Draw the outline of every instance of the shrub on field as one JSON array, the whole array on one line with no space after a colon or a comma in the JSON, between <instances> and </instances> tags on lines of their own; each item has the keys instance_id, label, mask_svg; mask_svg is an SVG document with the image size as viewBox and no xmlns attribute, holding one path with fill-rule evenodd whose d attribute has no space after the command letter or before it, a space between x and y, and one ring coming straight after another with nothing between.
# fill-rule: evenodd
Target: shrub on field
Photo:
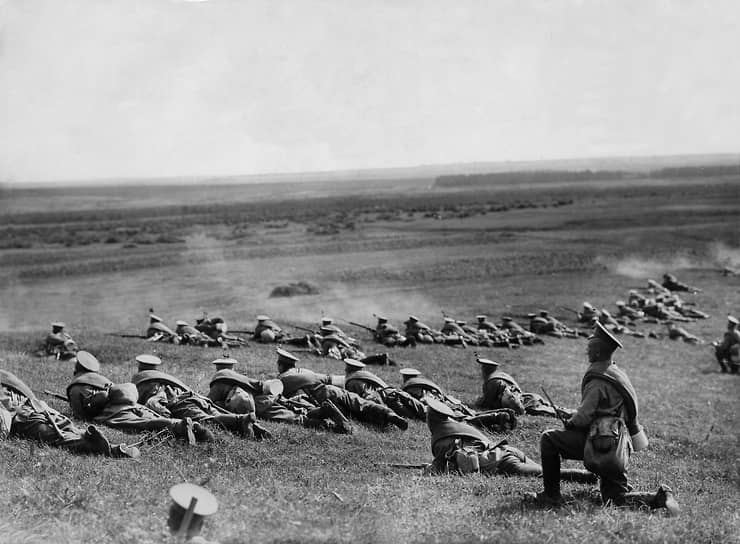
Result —
<instances>
[{"instance_id":1,"label":"shrub on field","mask_svg":"<svg viewBox=\"0 0 740 544\"><path fill-rule=\"evenodd\" d=\"M299 282L275 287L271 292L269 296L270 298L279 297L290 297L294 296L318 294L319 290L316 286L304 281L299 281Z\"/></svg>"}]
</instances>

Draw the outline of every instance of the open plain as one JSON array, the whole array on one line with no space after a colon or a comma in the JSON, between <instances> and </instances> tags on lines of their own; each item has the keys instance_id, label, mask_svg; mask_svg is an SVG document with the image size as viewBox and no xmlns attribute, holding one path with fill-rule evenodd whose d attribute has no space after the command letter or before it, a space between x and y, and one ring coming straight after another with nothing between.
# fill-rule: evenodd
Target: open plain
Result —
<instances>
[{"instance_id":1,"label":"open plain","mask_svg":"<svg viewBox=\"0 0 740 544\"><path fill-rule=\"evenodd\" d=\"M224 315L232 329L251 329L257 313L268 313L279 323L313 327L322 315L374 325L373 313L385 313L397 327L411 313L437 328L444 313L469 320L483 312L496 321L508 314L525 324L525 314L543 307L572 324L571 312L585 301L613 310L615 301L669 271L703 291L685 297L712 317L684 325L705 344L627 337L616 357L637 387L651 448L633 456L629 476L636 489L654 490L661 481L672 487L682 508L680 517L601 506L595 488L565 483L568 505L556 511L523 502L522 494L542 488L539 479L471 476L424 476L417 470L390 468L382 463L420 463L432 460L427 426L414 421L406 432L356 426L355 435L341 436L267 423L275 438L255 444L220 432L214 444L191 447L172 442L144 445L138 462L84 457L14 439L1 442L0 540L8 542L165 542L169 486L184 481L203 483L219 498L219 511L206 522L205 537L223 542L740 542L740 406L740 377L720 373L708 343L721 336L727 314L740 314L740 309L740 234L740 175L703 178L604 180L439 188L431 179L265 185L3 189L0 205L0 367L15 373L35 390L64 391L73 370L68 363L32 356L50 321L63 320L80 346L99 357L105 374L115 382L130 380L136 354L154 352L164 359L165 369L205 393L218 349L154 344L108 333L143 334L150 306L172 326L175 319L194 320L205 312ZM415 366L464 401L473 404L480 388L474 350L498 362L529 392L545 386L560 404L576 407L585 363L584 339L545 339L545 344L515 349L427 346L388 350L400 366ZM231 352L240 362L238 370L258 378L276 375L274 347L254 343ZM557 420L524 416L508 441L537 459L539 434ZM269 299L272 288L299 280L318 286L319 294ZM300 352L302 366L333 374L341 373L342 363ZM383 351L366 332L339 322L360 339L368 353ZM398 366L372 369L390 383L399 384ZM115 441L136 442L136 437L105 429ZM46 398L56 409L70 413L64 402ZM657 325L642 324L639 330L666 332Z\"/></svg>"}]
</instances>

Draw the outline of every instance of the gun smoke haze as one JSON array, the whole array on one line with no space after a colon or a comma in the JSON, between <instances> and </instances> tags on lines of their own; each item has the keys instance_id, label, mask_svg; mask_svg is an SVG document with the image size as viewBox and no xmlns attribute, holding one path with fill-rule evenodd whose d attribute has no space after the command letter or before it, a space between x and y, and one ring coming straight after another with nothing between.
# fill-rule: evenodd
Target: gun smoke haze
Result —
<instances>
[{"instance_id":1,"label":"gun smoke haze","mask_svg":"<svg viewBox=\"0 0 740 544\"><path fill-rule=\"evenodd\" d=\"M639 256L632 256L617 260L601 257L595 260L616 274L637 279L646 279L659 277L663 274L678 270L707 268L709 266L720 270L725 267L735 270L740 266L740 248L734 248L720 242L716 242L707 246L704 259L694 255L690 256L684 254L675 256L667 260L652 259Z\"/></svg>"}]
</instances>

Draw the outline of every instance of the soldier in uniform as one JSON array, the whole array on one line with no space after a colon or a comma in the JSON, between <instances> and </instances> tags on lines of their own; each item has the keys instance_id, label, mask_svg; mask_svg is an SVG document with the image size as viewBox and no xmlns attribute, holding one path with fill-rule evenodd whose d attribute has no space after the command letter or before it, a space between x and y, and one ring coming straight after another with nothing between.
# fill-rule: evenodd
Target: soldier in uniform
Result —
<instances>
[{"instance_id":1,"label":"soldier in uniform","mask_svg":"<svg viewBox=\"0 0 740 544\"><path fill-rule=\"evenodd\" d=\"M434 458L429 468L430 473L458 472L462 473L479 472L488 475L504 474L537 477L542 476L542 467L517 448L508 445L506 439L496 443L487 435L464 421L460 421L459 415L448 406L436 399L429 397L427 422L431 435L431 447ZM572 469L563 471L562 476L570 480L588 483L596 483L596 475L584 470Z\"/></svg>"},{"instance_id":2,"label":"soldier in uniform","mask_svg":"<svg viewBox=\"0 0 740 544\"><path fill-rule=\"evenodd\" d=\"M386 405L400 416L409 419L426 420L425 405L409 394L397 388L390 386L378 376L366 370L364 363L353 359L345 359L345 390L354 393L367 400Z\"/></svg>"},{"instance_id":3,"label":"soldier in uniform","mask_svg":"<svg viewBox=\"0 0 740 544\"><path fill-rule=\"evenodd\" d=\"M604 327L617 334L626 334L631 336L643 338L645 335L641 332L633 330L620 323L611 314L607 309L601 309L598 320Z\"/></svg>"},{"instance_id":4,"label":"soldier in uniform","mask_svg":"<svg viewBox=\"0 0 740 544\"><path fill-rule=\"evenodd\" d=\"M160 371L147 369L138 371L132 378L132 382L136 385L138 393L138 402L165 417L180 419L190 418L193 422L216 424L242 437L260 439L272 437L269 432L255 422L256 417L254 413L244 414L236 414L219 407L211 400L195 392L189 387L175 377ZM152 356L143 356L151 359L150 363L157 358ZM141 368L140 355L137 359Z\"/></svg>"},{"instance_id":5,"label":"soldier in uniform","mask_svg":"<svg viewBox=\"0 0 740 544\"><path fill-rule=\"evenodd\" d=\"M478 402L481 407L491 410L506 408L511 410L517 415L536 415L557 417L556 410L567 411L563 408L555 407L539 395L534 393L523 393L521 388L512 376L499 370L499 364L489 359L477 358L476 360L479 365L483 381L482 388L482 395Z\"/></svg>"},{"instance_id":6,"label":"soldier in uniform","mask_svg":"<svg viewBox=\"0 0 740 544\"><path fill-rule=\"evenodd\" d=\"M382 316L377 316L377 320L378 322L374 334L375 339L377 342L389 347L398 346L403 347L414 344L401 334L399 330L388 323L388 319Z\"/></svg>"},{"instance_id":7,"label":"soldier in uniform","mask_svg":"<svg viewBox=\"0 0 740 544\"><path fill-rule=\"evenodd\" d=\"M580 323L584 323L588 325L591 325L594 319L598 318L598 312L591 303L587 301L582 304L582 309L577 315L577 321Z\"/></svg>"},{"instance_id":8,"label":"soldier in uniform","mask_svg":"<svg viewBox=\"0 0 740 544\"><path fill-rule=\"evenodd\" d=\"M474 344L474 339L465 333L461 326L452 318L448 317L444 317L444 323L440 331L444 339L444 344L449 345L460 345L465 348L468 343Z\"/></svg>"},{"instance_id":9,"label":"soldier in uniform","mask_svg":"<svg viewBox=\"0 0 740 544\"><path fill-rule=\"evenodd\" d=\"M435 334L429 326L422 322L414 315L410 315L408 319L404 322L405 328L405 336L417 343L429 344L436 343L442 343L443 339L440 333Z\"/></svg>"},{"instance_id":10,"label":"soldier in uniform","mask_svg":"<svg viewBox=\"0 0 740 544\"><path fill-rule=\"evenodd\" d=\"M616 314L618 318L626 319L630 321L635 321L644 317L644 312L631 306L626 305L624 301L620 300L615 302L618 309Z\"/></svg>"},{"instance_id":11,"label":"soldier in uniform","mask_svg":"<svg viewBox=\"0 0 740 544\"><path fill-rule=\"evenodd\" d=\"M682 282L678 281L676 277L671 274L667 273L663 275L663 279L662 286L670 291L674 292L678 291L695 292L700 290Z\"/></svg>"},{"instance_id":12,"label":"soldier in uniform","mask_svg":"<svg viewBox=\"0 0 740 544\"><path fill-rule=\"evenodd\" d=\"M682 339L683 341L688 343L695 344L702 343L701 339L685 330L684 328L680 327L671 321L665 323L668 329L668 337L672 340Z\"/></svg>"},{"instance_id":13,"label":"soldier in uniform","mask_svg":"<svg viewBox=\"0 0 740 544\"><path fill-rule=\"evenodd\" d=\"M355 338L351 337L345 333L342 329L335 325L333 319L329 317L323 317L321 320L320 330L329 331L333 334L344 340L349 345L359 350L361 347L359 343Z\"/></svg>"},{"instance_id":14,"label":"soldier in uniform","mask_svg":"<svg viewBox=\"0 0 740 544\"><path fill-rule=\"evenodd\" d=\"M138 393L136 387L131 383L114 384L100 373L100 363L93 355L85 351L81 351L77 354L72 382L67 386L67 397L74 415L82 420L89 421L130 432L169 430L175 437L185 439L192 443L213 441L213 434L201 424L188 419L176 419L165 417L138 403Z\"/></svg>"},{"instance_id":15,"label":"soldier in uniform","mask_svg":"<svg viewBox=\"0 0 740 544\"><path fill-rule=\"evenodd\" d=\"M523 328L522 326L514 321L512 317L508 316L503 316L502 319L501 328L507 331L512 340L516 341L524 345L531 345L535 343L545 343L536 334Z\"/></svg>"},{"instance_id":16,"label":"soldier in uniform","mask_svg":"<svg viewBox=\"0 0 740 544\"><path fill-rule=\"evenodd\" d=\"M149 312L149 323L145 335L148 340L154 342L174 342L177 337L174 331L165 325L162 318L153 313L153 308L150 308Z\"/></svg>"},{"instance_id":17,"label":"soldier in uniform","mask_svg":"<svg viewBox=\"0 0 740 544\"><path fill-rule=\"evenodd\" d=\"M78 350L77 344L71 336L64 331L65 323L60 322L51 323L52 330L45 338L43 350L46 355L53 355L57 359L68 359L74 357Z\"/></svg>"},{"instance_id":18,"label":"soldier in uniform","mask_svg":"<svg viewBox=\"0 0 740 544\"><path fill-rule=\"evenodd\" d=\"M402 430L408 429L408 422L385 405L366 400L355 394L333 385L331 376L319 374L305 368L296 368L297 358L286 350L278 349L277 369L279 373L278 378L282 381L284 388L283 395L289 399L304 393L312 403L321 406L327 399L335 405L345 414L360 421L384 427L391 423Z\"/></svg>"},{"instance_id":19,"label":"soldier in uniform","mask_svg":"<svg viewBox=\"0 0 740 544\"><path fill-rule=\"evenodd\" d=\"M626 374L611 359L613 353L623 345L605 328L598 322L588 342L587 351L589 366L582 381L582 397L581 404L573 415L564 420L564 430L550 429L542 434L540 444L544 490L535 496L538 501L545 504L558 505L563 501L560 492L561 469L560 458L582 460L587 441L593 429L597 431L605 420L618 418L619 428L623 425L633 437L642 432L638 420L638 403L635 390ZM668 486L660 486L656 493L630 493L625 469L612 463L613 467L601 465L598 473L602 500L616 505L645 506L653 508L666 507L670 514L676 514L679 508Z\"/></svg>"},{"instance_id":20,"label":"soldier in uniform","mask_svg":"<svg viewBox=\"0 0 740 544\"><path fill-rule=\"evenodd\" d=\"M0 438L14 435L41 442L52 446L64 448L77 453L96 454L119 458L137 458L141 455L136 447L123 445L112 445L98 429L91 425L84 430L74 425L70 419L58 412L36 397L29 387L15 375L0 369Z\"/></svg>"},{"instance_id":21,"label":"soldier in uniform","mask_svg":"<svg viewBox=\"0 0 740 544\"><path fill-rule=\"evenodd\" d=\"M299 425L309 428L327 430L341 434L351 434L353 430L351 424L331 401L327 400L318 406L303 398L288 399L282 396L282 383L278 380L269 380L264 382L250 378L231 369L217 370L211 379L208 398L221 407L236 413L249 413L254 411L259 419L277 422ZM235 365L236 360L231 359Z\"/></svg>"},{"instance_id":22,"label":"soldier in uniform","mask_svg":"<svg viewBox=\"0 0 740 544\"><path fill-rule=\"evenodd\" d=\"M487 316L483 314L476 316L478 332L486 334L491 344L496 347L518 347L518 343L512 345L511 340L507 332L493 323L487 321Z\"/></svg>"},{"instance_id":23,"label":"soldier in uniform","mask_svg":"<svg viewBox=\"0 0 740 544\"><path fill-rule=\"evenodd\" d=\"M477 412L456 398L448 394L438 385L432 381L422 376L417 369L405 368L400 371L403 381L402 390L423 403L430 397L444 403L457 414L458 418L479 429L484 429L494 432L506 432L516 428L517 423L516 414L510 409L498 409L481 412Z\"/></svg>"},{"instance_id":24,"label":"soldier in uniform","mask_svg":"<svg viewBox=\"0 0 740 544\"><path fill-rule=\"evenodd\" d=\"M176 323L176 328L175 332L179 340L179 343L200 346L218 346L223 344L215 340L198 330L183 320L178 320Z\"/></svg>"},{"instance_id":25,"label":"soldier in uniform","mask_svg":"<svg viewBox=\"0 0 740 544\"><path fill-rule=\"evenodd\" d=\"M246 344L246 340L237 336L228 334L228 326L223 317L219 316L210 317L204 313L204 316L196 321L196 325L194 328L207 336L211 339L210 345L226 345L232 347L238 347Z\"/></svg>"},{"instance_id":26,"label":"soldier in uniform","mask_svg":"<svg viewBox=\"0 0 740 544\"><path fill-rule=\"evenodd\" d=\"M740 369L740 331L738 328L739 320L730 314L727 319L727 326L721 341L717 341L713 342L714 353L723 373L730 372L736 375Z\"/></svg>"},{"instance_id":27,"label":"soldier in uniform","mask_svg":"<svg viewBox=\"0 0 740 544\"><path fill-rule=\"evenodd\" d=\"M283 341L285 339L286 335L282 328L278 325L267 315L260 315L256 316L257 322L253 335L253 340L263 343L274 343Z\"/></svg>"}]
</instances>

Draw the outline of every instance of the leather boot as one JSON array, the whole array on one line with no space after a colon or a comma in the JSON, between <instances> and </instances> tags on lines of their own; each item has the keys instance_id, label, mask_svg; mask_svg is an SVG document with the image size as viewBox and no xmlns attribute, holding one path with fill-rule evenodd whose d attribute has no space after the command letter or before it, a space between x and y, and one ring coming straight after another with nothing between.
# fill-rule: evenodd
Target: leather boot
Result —
<instances>
[{"instance_id":1,"label":"leather boot","mask_svg":"<svg viewBox=\"0 0 740 544\"><path fill-rule=\"evenodd\" d=\"M562 499L560 491L560 460L559 456L548 456L542 456L543 481L544 489L544 495L553 501L560 502Z\"/></svg>"},{"instance_id":2,"label":"leather boot","mask_svg":"<svg viewBox=\"0 0 740 544\"><path fill-rule=\"evenodd\" d=\"M332 430L340 434L353 434L353 428L350 422L336 406L331 401L327 400L322 404L321 408L326 411L326 417L335 423L336 427Z\"/></svg>"}]
</instances>

